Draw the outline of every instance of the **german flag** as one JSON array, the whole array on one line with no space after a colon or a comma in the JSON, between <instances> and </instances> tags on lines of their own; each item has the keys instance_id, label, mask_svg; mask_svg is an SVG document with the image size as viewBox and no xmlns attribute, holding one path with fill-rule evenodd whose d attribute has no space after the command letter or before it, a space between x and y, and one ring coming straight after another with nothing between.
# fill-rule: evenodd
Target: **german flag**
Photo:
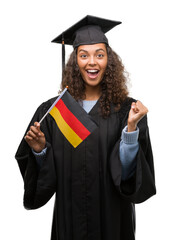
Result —
<instances>
[{"instance_id":1,"label":"german flag","mask_svg":"<svg viewBox=\"0 0 171 240\"><path fill-rule=\"evenodd\" d=\"M53 104L49 112L50 114L54 119L60 130L66 138L72 145L75 148L92 133L92 131L96 129L96 125L90 118L90 117L82 107L76 101L69 93L68 91L65 91L56 102L57 103Z\"/></svg>"}]
</instances>

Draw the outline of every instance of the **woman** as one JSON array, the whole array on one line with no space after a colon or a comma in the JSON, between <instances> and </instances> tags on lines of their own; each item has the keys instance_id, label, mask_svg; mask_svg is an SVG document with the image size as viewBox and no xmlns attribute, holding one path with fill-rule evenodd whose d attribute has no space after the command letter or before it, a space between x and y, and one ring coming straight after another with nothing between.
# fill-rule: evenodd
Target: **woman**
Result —
<instances>
[{"instance_id":1,"label":"woman","mask_svg":"<svg viewBox=\"0 0 171 240\"><path fill-rule=\"evenodd\" d=\"M139 101L129 98L123 66L117 54L111 50L104 32L103 23L111 24L111 21L88 16L72 27L74 33L72 42L74 49L63 73L62 90L67 84L70 93L87 112L98 127L93 133L76 148L73 148L57 127L52 117L49 114L41 125L38 122L53 102L54 98L41 105L36 112L17 151L16 158L19 164L25 183L24 204L26 208L33 209L43 206L55 192L56 196L51 239L96 240L131 240L135 239L134 234L134 203L139 203L144 201L155 194L153 159L147 124L147 108ZM67 38L68 30L62 35Z\"/></svg>"}]
</instances>

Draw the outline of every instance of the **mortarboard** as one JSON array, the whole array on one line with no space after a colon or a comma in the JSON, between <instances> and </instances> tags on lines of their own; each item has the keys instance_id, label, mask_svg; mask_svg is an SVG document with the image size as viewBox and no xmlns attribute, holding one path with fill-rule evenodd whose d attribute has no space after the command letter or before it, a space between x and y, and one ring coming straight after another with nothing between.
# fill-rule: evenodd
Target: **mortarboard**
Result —
<instances>
[{"instance_id":1,"label":"mortarboard","mask_svg":"<svg viewBox=\"0 0 171 240\"><path fill-rule=\"evenodd\" d=\"M79 46L82 45L86 45L100 43L104 43L108 44L108 40L105 34L107 32L117 25L121 24L121 22L119 21L115 21L101 18L89 15L88 15L82 19L55 38L52 42L62 44L62 66L64 70L65 64L65 44L72 45L73 45L74 49Z\"/></svg>"}]
</instances>

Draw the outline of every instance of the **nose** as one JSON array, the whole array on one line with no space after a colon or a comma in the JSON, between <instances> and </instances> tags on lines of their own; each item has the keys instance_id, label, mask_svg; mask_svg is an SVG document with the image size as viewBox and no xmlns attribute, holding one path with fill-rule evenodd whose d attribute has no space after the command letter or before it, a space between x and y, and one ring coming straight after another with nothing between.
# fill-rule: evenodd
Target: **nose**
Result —
<instances>
[{"instance_id":1,"label":"nose","mask_svg":"<svg viewBox=\"0 0 171 240\"><path fill-rule=\"evenodd\" d=\"M91 66L97 65L96 64L96 60L94 56L90 56L88 64Z\"/></svg>"}]
</instances>

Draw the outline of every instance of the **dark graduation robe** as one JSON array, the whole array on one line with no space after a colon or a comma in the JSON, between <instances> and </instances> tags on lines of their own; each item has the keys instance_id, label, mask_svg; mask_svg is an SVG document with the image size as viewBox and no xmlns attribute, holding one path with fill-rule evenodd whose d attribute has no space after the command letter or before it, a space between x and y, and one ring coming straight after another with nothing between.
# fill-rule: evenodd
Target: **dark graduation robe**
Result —
<instances>
[{"instance_id":1,"label":"dark graduation robe","mask_svg":"<svg viewBox=\"0 0 171 240\"><path fill-rule=\"evenodd\" d=\"M121 162L119 156L119 147L122 129L127 123L128 115L133 99L129 98L122 104L121 108L117 113L112 106L111 116L106 119L102 118L99 112L99 100L89 114L91 118L96 124L97 128L93 133L76 148L73 148L60 131L53 119L49 114L41 124L41 130L45 133L47 144L47 150L46 157L40 170L38 169L35 158L30 148L24 139L22 140L15 156L18 162L24 181L24 206L28 209L35 209L40 207L47 203L54 193L56 194L52 228L51 240L134 240L135 221L134 210L134 204L143 202L156 193L154 174L153 159L146 116L139 122L138 126L140 130L139 137L139 150L136 156L137 163L134 175L125 181L122 181L122 171ZM40 106L37 110L26 132L33 123L40 120L54 101L53 98Z\"/></svg>"}]
</instances>

